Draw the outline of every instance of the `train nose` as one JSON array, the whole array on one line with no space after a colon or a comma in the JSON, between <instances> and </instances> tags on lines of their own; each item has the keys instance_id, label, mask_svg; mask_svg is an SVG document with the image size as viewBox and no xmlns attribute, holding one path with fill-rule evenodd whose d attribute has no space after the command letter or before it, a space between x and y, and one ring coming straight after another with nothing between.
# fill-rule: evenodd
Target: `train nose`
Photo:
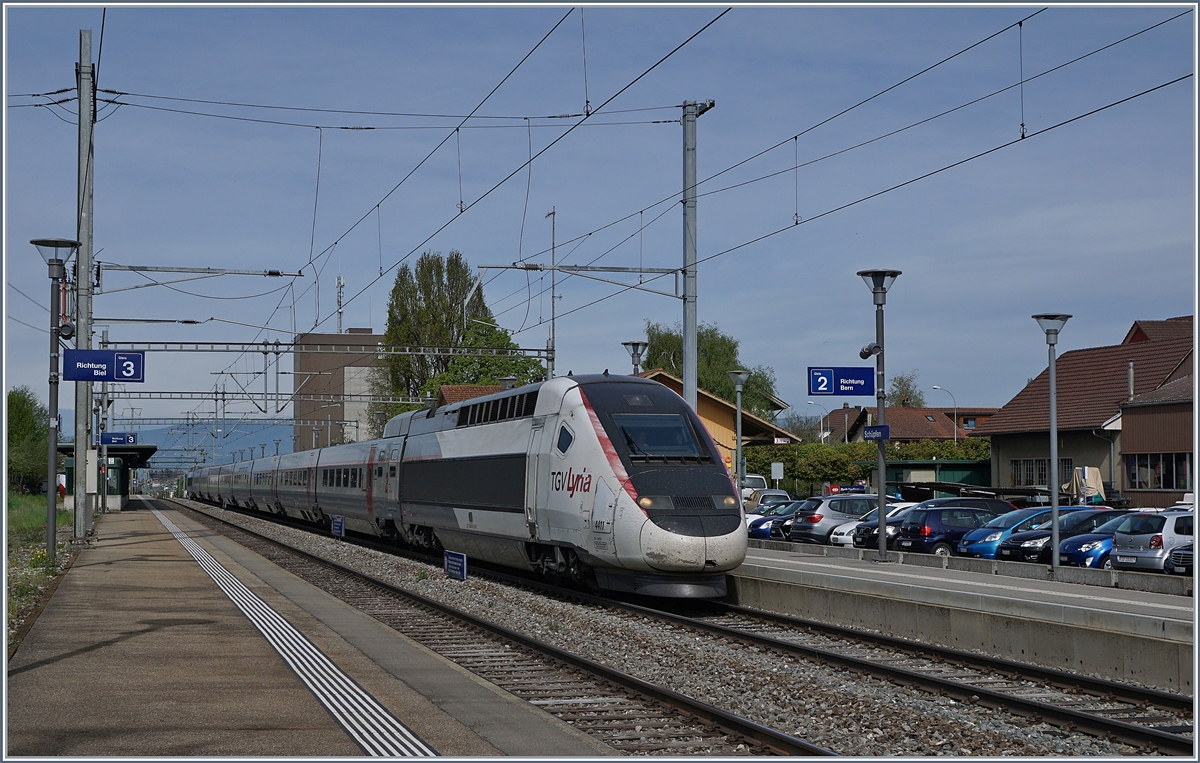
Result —
<instances>
[{"instance_id":1,"label":"train nose","mask_svg":"<svg viewBox=\"0 0 1200 763\"><path fill-rule=\"evenodd\" d=\"M663 572L718 572L735 568L745 559L745 522L738 517L737 527L732 533L712 534L704 517L676 515L651 519L644 522L640 539L642 554L648 565ZM742 543L735 542L740 538Z\"/></svg>"}]
</instances>

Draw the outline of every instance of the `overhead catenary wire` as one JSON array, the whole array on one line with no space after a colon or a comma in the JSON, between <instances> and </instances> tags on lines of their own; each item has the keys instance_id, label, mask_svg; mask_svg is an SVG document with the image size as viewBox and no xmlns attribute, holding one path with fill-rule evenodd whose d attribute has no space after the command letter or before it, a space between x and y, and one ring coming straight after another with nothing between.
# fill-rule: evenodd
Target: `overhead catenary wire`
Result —
<instances>
[{"instance_id":1,"label":"overhead catenary wire","mask_svg":"<svg viewBox=\"0 0 1200 763\"><path fill-rule=\"evenodd\" d=\"M954 168L997 152L1120 105L1194 77L1191 72L1143 91L1088 111L1033 132L956 161L910 179L806 218L800 225L807 224L929 178ZM697 265L710 261L797 228L796 224L790 224L699 259ZM559 314L559 319L637 288L640 285L629 285L585 304ZM646 279L650 283L671 274L657 274ZM535 324L521 330L526 331L539 327Z\"/></svg>"},{"instance_id":2,"label":"overhead catenary wire","mask_svg":"<svg viewBox=\"0 0 1200 763\"><path fill-rule=\"evenodd\" d=\"M49 314L50 313L50 309L40 302L27 295L14 284L10 282L7 285L20 295Z\"/></svg>"},{"instance_id":3,"label":"overhead catenary wire","mask_svg":"<svg viewBox=\"0 0 1200 763\"><path fill-rule=\"evenodd\" d=\"M613 94L591 113L595 115L606 106L636 84L689 43L726 15L732 9L726 8L716 16L640 74ZM512 171L467 206L469 210L524 169L525 165L537 159L589 119L591 115L585 116L535 154L530 160ZM455 218L451 218L390 267L389 271L397 267L410 256L452 224ZM347 300L346 304L354 300L374 284L378 278L371 281ZM333 316L331 314L320 320L323 322Z\"/></svg>"}]
</instances>

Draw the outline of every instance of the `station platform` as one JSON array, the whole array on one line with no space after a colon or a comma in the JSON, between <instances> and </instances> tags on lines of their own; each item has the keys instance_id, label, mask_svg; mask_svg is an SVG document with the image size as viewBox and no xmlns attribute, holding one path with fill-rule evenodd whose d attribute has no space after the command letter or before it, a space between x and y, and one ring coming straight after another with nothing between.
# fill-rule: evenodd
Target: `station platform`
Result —
<instances>
[{"instance_id":1,"label":"station platform","mask_svg":"<svg viewBox=\"0 0 1200 763\"><path fill-rule=\"evenodd\" d=\"M233 542L188 519L167 504L135 497L123 511L98 517L94 545L82 550L7 665L7 756L465 756L601 756L615 752L546 713L480 679Z\"/></svg>"},{"instance_id":2,"label":"station platform","mask_svg":"<svg viewBox=\"0 0 1200 763\"><path fill-rule=\"evenodd\" d=\"M850 554L838 555L831 548L774 543L753 543L742 566L729 575L732 602L960 649L980 651L1014 660L1134 682L1188 694L1192 692L1194 597L944 568L939 558L922 554L921 564L879 563Z\"/></svg>"}]
</instances>

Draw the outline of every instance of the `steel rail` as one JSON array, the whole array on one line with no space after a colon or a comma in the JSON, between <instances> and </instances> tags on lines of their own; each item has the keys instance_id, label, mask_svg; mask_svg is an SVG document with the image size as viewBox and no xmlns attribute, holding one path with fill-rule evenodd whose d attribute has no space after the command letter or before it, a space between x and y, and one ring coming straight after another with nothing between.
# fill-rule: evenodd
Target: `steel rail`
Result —
<instances>
[{"instance_id":1,"label":"steel rail","mask_svg":"<svg viewBox=\"0 0 1200 763\"><path fill-rule=\"evenodd\" d=\"M449 616L590 673L602 679L687 713L732 735L748 739L782 755L830 756L836 753L663 687L652 684L625 673L462 611L438 601L363 574L351 568L242 527L208 515L213 519L226 524L319 564L323 565ZM172 499L157 499L189 509L186 505Z\"/></svg>"}]
</instances>

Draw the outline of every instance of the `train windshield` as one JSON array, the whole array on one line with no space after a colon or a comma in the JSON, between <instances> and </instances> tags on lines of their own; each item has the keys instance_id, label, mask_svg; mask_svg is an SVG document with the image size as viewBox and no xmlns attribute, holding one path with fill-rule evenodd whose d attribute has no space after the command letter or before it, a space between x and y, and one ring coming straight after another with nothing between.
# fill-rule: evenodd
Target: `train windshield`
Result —
<instances>
[{"instance_id":1,"label":"train windshield","mask_svg":"<svg viewBox=\"0 0 1200 763\"><path fill-rule=\"evenodd\" d=\"M627 447L631 458L699 458L700 452L690 427L681 414L635 413L612 413L612 419L618 429L620 441Z\"/></svg>"}]
</instances>

